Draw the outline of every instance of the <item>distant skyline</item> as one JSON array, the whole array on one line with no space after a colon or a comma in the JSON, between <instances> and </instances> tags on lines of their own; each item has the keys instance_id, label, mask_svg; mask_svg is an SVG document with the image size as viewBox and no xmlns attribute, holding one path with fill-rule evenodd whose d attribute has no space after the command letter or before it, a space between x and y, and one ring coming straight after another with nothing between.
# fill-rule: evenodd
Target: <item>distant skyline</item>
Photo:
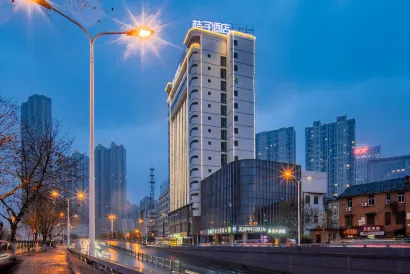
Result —
<instances>
[{"instance_id":1,"label":"distant skyline","mask_svg":"<svg viewBox=\"0 0 410 274\"><path fill-rule=\"evenodd\" d=\"M168 176L167 109L165 88L166 82L172 79L177 61L181 55L183 41L191 20L198 19L254 25L256 40L256 118L257 132L293 126L296 130L297 163L304 165L305 144L305 129L318 119L327 124L344 115L356 119L356 145L383 145L383 157L410 154L409 136L410 66L410 32L407 11L410 7L409 1L372 1L371 6L367 1L329 0L316 1L268 0L249 5L249 1L224 1L188 2L181 0L169 2L153 0L146 9L153 12L162 7L162 23L172 22L163 32L163 38L179 47L167 46L160 49L160 59L152 54L144 57L124 58L125 46L110 42L115 38L102 38L96 45L95 112L96 132L95 144L114 141L127 147L127 199L134 204L149 193L149 168L154 166L158 192L160 183ZM81 152L88 152L89 72L88 60L89 48L84 34L72 24L49 11L51 18L33 13L30 21L25 12L9 10L9 1L1 1L0 6L0 34L3 38L0 47L2 64L8 64L0 69L1 96L14 99L19 106L33 94L42 94L52 99L53 118L59 119L70 135L76 138L75 145ZM121 26L110 18L125 18L126 12L122 4L113 0L104 2L115 7L115 12L109 14L98 24L92 24L93 20L84 20L92 33L105 30L118 30ZM142 2L125 1L133 12L139 12ZM56 4L63 4L63 0L55 0Z\"/></svg>"}]
</instances>

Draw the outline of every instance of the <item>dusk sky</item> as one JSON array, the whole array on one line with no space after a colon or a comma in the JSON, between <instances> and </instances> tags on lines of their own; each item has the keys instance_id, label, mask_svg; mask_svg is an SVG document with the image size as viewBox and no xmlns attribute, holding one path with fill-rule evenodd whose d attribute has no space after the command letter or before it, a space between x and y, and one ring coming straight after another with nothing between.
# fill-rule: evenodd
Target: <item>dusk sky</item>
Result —
<instances>
[{"instance_id":1,"label":"dusk sky","mask_svg":"<svg viewBox=\"0 0 410 274\"><path fill-rule=\"evenodd\" d=\"M285 0L269 0L247 1L240 0L210 1L155 0L145 2L146 11L152 14L161 8L161 24L171 23L160 32L161 38L178 46L163 45L158 48L159 57L148 51L143 60L134 48L114 41L117 37L103 38L96 43L95 66L95 100L96 142L109 146L111 141L124 145L127 151L127 197L133 203L148 195L149 167L155 167L157 186L167 178L168 162L166 84L172 78L182 51L182 43L191 21L197 19L254 26L256 39L256 95L257 131L270 130L293 125L297 133L297 163L304 165L304 129L317 119L325 123L336 121L336 116L346 115L356 119L357 144L382 145L382 156L390 156L410 154L410 19L410 1L346 0L301 1ZM0 95L12 99L19 104L33 94L42 94L52 98L53 117L62 121L64 127L75 140L75 148L88 153L89 101L89 48L85 35L74 25L53 12L33 12L30 18L21 6L15 11L9 0L0 0ZM131 23L125 4L136 14L141 12L142 1L104 1L104 10L115 9L104 16L100 9L76 11L68 6L68 0L53 0L63 10L73 13L93 34L103 31L115 31L124 27L113 19Z\"/></svg>"}]
</instances>

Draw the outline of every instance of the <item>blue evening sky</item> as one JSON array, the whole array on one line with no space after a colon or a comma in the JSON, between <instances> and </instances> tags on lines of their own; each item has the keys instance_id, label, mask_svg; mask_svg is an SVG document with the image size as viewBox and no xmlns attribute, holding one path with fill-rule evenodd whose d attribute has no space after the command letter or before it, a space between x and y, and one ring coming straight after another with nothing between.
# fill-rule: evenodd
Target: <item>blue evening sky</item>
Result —
<instances>
[{"instance_id":1,"label":"blue evening sky","mask_svg":"<svg viewBox=\"0 0 410 274\"><path fill-rule=\"evenodd\" d=\"M340 115L356 118L357 144L382 144L382 156L410 154L410 32L409 1L349 0L296 1L290 0L269 0L247 1L242 0L208 1L156 0L143 3L151 13L162 7L161 19L163 23L172 23L161 32L162 38L180 47L164 46L159 49L160 59L153 54L145 55L143 61L131 49L127 52L124 45L110 42L115 38L103 38L97 42L95 69L96 143L108 145L112 140L125 146L127 150L128 199L135 203L148 193L149 168L154 165L158 185L167 177L167 108L164 87L172 77L182 50L182 43L191 20L197 19L254 25L256 38L256 93L257 131L268 130L286 126L295 126L297 133L297 161L304 166L304 128L311 125L315 119L325 123L334 121ZM20 103L36 92L52 98L53 116L61 120L66 130L76 138L75 148L88 153L89 69L88 65L89 51L85 35L72 24L51 11L45 16L35 11L30 19L21 7L14 11L7 0L0 0L0 94ZM114 5L115 10L102 17L99 11L73 11L92 33L108 30L117 30L122 26L113 20L129 21L122 1L104 1L106 10ZM139 1L127 1L132 12L139 13L143 4ZM53 0L63 9L70 11L66 0ZM93 24L100 17L101 23ZM126 51L131 57L125 58Z\"/></svg>"}]
</instances>

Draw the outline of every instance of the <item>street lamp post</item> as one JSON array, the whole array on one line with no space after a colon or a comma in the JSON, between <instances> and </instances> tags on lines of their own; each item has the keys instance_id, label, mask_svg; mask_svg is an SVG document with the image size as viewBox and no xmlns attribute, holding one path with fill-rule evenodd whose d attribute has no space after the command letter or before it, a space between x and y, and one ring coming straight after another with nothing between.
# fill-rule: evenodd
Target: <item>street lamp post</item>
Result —
<instances>
[{"instance_id":1,"label":"street lamp post","mask_svg":"<svg viewBox=\"0 0 410 274\"><path fill-rule=\"evenodd\" d=\"M76 196L69 198L64 197L65 200L66 198L67 204L67 248L71 247L70 246L70 205L70 200L75 199L79 200L81 201L85 199L85 194L82 192L78 192ZM55 190L51 192L51 196L54 198L56 198L60 196L59 192ZM63 216L63 213L61 213L61 216ZM74 215L75 218L78 215Z\"/></svg>"},{"instance_id":2,"label":"street lamp post","mask_svg":"<svg viewBox=\"0 0 410 274\"><path fill-rule=\"evenodd\" d=\"M297 193L298 191L297 198L297 221L298 237L297 239L298 243L299 248L300 246L300 232L301 228L300 205L300 197L301 193L300 192L300 188L301 180L300 180L294 176L293 172L290 170L284 170L282 174L285 179L293 180L296 181L297 185Z\"/></svg>"},{"instance_id":3,"label":"street lamp post","mask_svg":"<svg viewBox=\"0 0 410 274\"><path fill-rule=\"evenodd\" d=\"M108 217L111 221L111 232L114 233L114 228L113 223L116 218L116 215L112 214L111 213ZM109 233L108 236L109 238Z\"/></svg>"},{"instance_id":4,"label":"street lamp post","mask_svg":"<svg viewBox=\"0 0 410 274\"><path fill-rule=\"evenodd\" d=\"M79 27L86 35L89 41L90 51L90 121L89 158L89 190L90 194L89 209L89 254L94 255L95 241L95 181L94 158L94 44L96 39L104 35L120 35L135 36L144 39L148 38L154 34L154 30L144 26L124 31L112 32L101 32L92 37L86 29L78 22L52 6L47 0L31 0L31 1L40 5L49 10L52 10L70 21Z\"/></svg>"}]
</instances>

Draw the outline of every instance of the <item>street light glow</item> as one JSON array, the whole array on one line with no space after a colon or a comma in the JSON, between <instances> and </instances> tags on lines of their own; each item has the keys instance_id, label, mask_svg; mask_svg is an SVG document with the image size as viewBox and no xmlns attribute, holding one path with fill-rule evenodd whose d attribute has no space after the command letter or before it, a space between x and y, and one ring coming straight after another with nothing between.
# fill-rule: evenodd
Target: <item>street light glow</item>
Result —
<instances>
[{"instance_id":1,"label":"street light glow","mask_svg":"<svg viewBox=\"0 0 410 274\"><path fill-rule=\"evenodd\" d=\"M155 31L147 27L139 27L139 28L127 30L126 33L126 35L130 36L134 36L138 37L143 38L143 39L153 35Z\"/></svg>"},{"instance_id":2,"label":"street light glow","mask_svg":"<svg viewBox=\"0 0 410 274\"><path fill-rule=\"evenodd\" d=\"M84 200L85 198L85 193L83 192L78 192L77 195L77 199L80 200Z\"/></svg>"},{"instance_id":3,"label":"street light glow","mask_svg":"<svg viewBox=\"0 0 410 274\"><path fill-rule=\"evenodd\" d=\"M288 169L285 169L282 174L284 175L282 176L286 179L292 179L294 176L292 171Z\"/></svg>"},{"instance_id":4,"label":"street light glow","mask_svg":"<svg viewBox=\"0 0 410 274\"><path fill-rule=\"evenodd\" d=\"M54 189L51 193L51 195L53 198L57 198L59 196L59 192L55 190Z\"/></svg>"},{"instance_id":5,"label":"street light glow","mask_svg":"<svg viewBox=\"0 0 410 274\"><path fill-rule=\"evenodd\" d=\"M116 215L112 214L111 214L107 217L112 220L115 219L116 219Z\"/></svg>"},{"instance_id":6,"label":"street light glow","mask_svg":"<svg viewBox=\"0 0 410 274\"><path fill-rule=\"evenodd\" d=\"M50 4L50 3L45 0L30 0L30 1L39 5L42 6L47 9L51 9L52 8Z\"/></svg>"}]
</instances>

